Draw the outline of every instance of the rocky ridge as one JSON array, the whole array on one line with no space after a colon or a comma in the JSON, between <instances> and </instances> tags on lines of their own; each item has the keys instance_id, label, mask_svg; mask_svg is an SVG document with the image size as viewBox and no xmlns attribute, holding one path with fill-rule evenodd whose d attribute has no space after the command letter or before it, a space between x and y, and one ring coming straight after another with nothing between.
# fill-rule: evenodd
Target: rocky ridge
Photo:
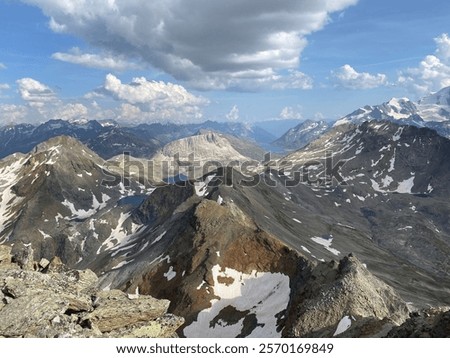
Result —
<instances>
[{"instance_id":1,"label":"rocky ridge","mask_svg":"<svg viewBox=\"0 0 450 358\"><path fill-rule=\"evenodd\" d=\"M319 264L307 273L308 277L304 278L300 286L295 300L291 305L293 311L287 324L286 335L298 337L325 337L336 336L343 333L356 323L360 326L356 336L361 336L361 330L370 322L390 321L391 327L402 324L409 314L409 310L406 304L392 288L371 274L357 258L350 254L338 262L334 261Z\"/></svg>"},{"instance_id":2,"label":"rocky ridge","mask_svg":"<svg viewBox=\"0 0 450 358\"><path fill-rule=\"evenodd\" d=\"M24 251L11 256L11 247L0 245L0 336L7 337L128 337L132 338L147 337L176 337L175 330L185 321L181 318L167 313L169 301L156 299L150 296L136 294L127 294L118 290L107 290L101 291L97 288L98 278L91 270L72 270L67 267L56 257L51 260L42 259L38 263L32 260L33 253L30 246Z\"/></svg>"}]
</instances>

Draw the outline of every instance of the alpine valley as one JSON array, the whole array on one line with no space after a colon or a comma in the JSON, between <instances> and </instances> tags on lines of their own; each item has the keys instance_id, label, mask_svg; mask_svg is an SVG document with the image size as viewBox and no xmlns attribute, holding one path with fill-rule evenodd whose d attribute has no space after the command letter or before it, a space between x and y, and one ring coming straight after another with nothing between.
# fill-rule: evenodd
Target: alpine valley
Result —
<instances>
[{"instance_id":1,"label":"alpine valley","mask_svg":"<svg viewBox=\"0 0 450 358\"><path fill-rule=\"evenodd\" d=\"M39 125L10 125L0 130L0 336L9 337L444 337L450 337L450 137L450 88L446 88L415 103L405 98L359 109L334 123L307 121L293 128L277 139L259 125L207 122L198 125L150 124L124 128L113 121L78 121L51 120ZM281 147L277 154L265 155L264 148Z\"/></svg>"}]
</instances>

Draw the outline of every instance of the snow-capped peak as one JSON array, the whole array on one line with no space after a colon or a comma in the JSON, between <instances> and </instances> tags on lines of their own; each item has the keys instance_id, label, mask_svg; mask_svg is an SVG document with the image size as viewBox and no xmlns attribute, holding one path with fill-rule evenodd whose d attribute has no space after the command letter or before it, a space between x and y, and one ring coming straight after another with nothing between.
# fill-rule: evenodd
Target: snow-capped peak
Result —
<instances>
[{"instance_id":1,"label":"snow-capped peak","mask_svg":"<svg viewBox=\"0 0 450 358\"><path fill-rule=\"evenodd\" d=\"M404 107L405 104L409 104L411 101L407 98L406 97L400 98L396 98L394 97L386 103L392 106L397 108L401 108Z\"/></svg>"},{"instance_id":2,"label":"snow-capped peak","mask_svg":"<svg viewBox=\"0 0 450 358\"><path fill-rule=\"evenodd\" d=\"M397 120L401 119L405 119L416 113L417 109L414 103L407 98L392 98L391 100L385 103L380 106L380 110L385 114Z\"/></svg>"},{"instance_id":3,"label":"snow-capped peak","mask_svg":"<svg viewBox=\"0 0 450 358\"><path fill-rule=\"evenodd\" d=\"M393 98L386 102L379 105L369 106L362 107L337 121L335 126L349 122L357 124L374 120L378 121L382 120L391 121L403 124L414 125L420 127L428 127L434 129L441 135L450 138L450 87L446 87L439 91L423 98L419 102L414 102L406 98Z\"/></svg>"},{"instance_id":4,"label":"snow-capped peak","mask_svg":"<svg viewBox=\"0 0 450 358\"><path fill-rule=\"evenodd\" d=\"M437 92L423 98L418 102L418 107L420 116L422 117L424 121L437 122L446 122L450 120L450 87L446 87Z\"/></svg>"},{"instance_id":5,"label":"snow-capped peak","mask_svg":"<svg viewBox=\"0 0 450 358\"><path fill-rule=\"evenodd\" d=\"M444 88L437 92L431 94L419 100L419 105L435 105L446 106L446 107L450 106L450 86Z\"/></svg>"},{"instance_id":6,"label":"snow-capped peak","mask_svg":"<svg viewBox=\"0 0 450 358\"><path fill-rule=\"evenodd\" d=\"M89 120L86 118L78 118L76 119L72 119L68 120L68 122L74 125L81 125L79 126L85 125L89 123Z\"/></svg>"}]
</instances>

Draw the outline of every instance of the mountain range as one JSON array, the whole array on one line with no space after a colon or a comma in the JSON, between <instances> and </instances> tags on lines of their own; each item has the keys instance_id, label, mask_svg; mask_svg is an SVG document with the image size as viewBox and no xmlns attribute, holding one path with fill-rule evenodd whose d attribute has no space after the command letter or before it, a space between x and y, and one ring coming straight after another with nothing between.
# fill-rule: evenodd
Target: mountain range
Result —
<instances>
[{"instance_id":1,"label":"mountain range","mask_svg":"<svg viewBox=\"0 0 450 358\"><path fill-rule=\"evenodd\" d=\"M406 98L394 98L380 105L371 106L369 105L363 107L340 119L337 124L345 123L349 121L353 123L360 123L370 120L386 120L393 121L400 124L408 124L420 127L427 127L435 130L441 135L450 138L450 87L446 87L437 92L422 98L416 103Z\"/></svg>"},{"instance_id":2,"label":"mountain range","mask_svg":"<svg viewBox=\"0 0 450 358\"><path fill-rule=\"evenodd\" d=\"M253 140L262 133L244 125L215 124L178 126L145 125L132 129L99 122L73 123L47 122L46 127L23 126L4 136L10 140L4 151L16 144L23 149L0 160L0 254L0 264L16 261L32 248L31 262L59 260L72 270L95 273L95 296L121 297L117 289L129 295L148 295L171 302L160 313L168 312L180 318L175 329L180 337L367 337L445 336L450 293L450 192L447 184L450 178L450 140L432 126L447 125L444 109L449 103L447 89L415 103L404 100L392 100L380 106L369 106L343 118L332 127L312 122L302 123L284 135L285 143L296 142L291 152L280 158L259 158L263 152ZM91 148L100 136L115 132L134 136L132 141L124 141L121 149L136 146L146 152L145 156L138 151L110 159ZM197 173L152 170L148 163L175 162L179 165L191 161L190 152L200 167L210 161L220 162ZM0 316L22 302L11 293L10 270L0 270ZM95 308L88 305L85 311L75 313L80 317L90 316L91 330L82 334L95 336ZM16 273L17 279L30 276L38 283L47 278L33 273ZM147 149L139 147L138 141L151 136L152 140ZM13 270L42 270L37 263ZM26 151L25 137L36 140L34 147ZM130 158L138 169L123 166ZM0 325L2 335L7 335L9 329Z\"/></svg>"},{"instance_id":3,"label":"mountain range","mask_svg":"<svg viewBox=\"0 0 450 358\"><path fill-rule=\"evenodd\" d=\"M63 135L75 138L93 150L105 160L127 152L136 157L148 158L156 153L158 149L172 141L197 134L202 131L213 131L239 138L244 138L255 145L266 146L276 138L261 127L232 122L224 123L209 121L199 124L187 124L183 125L169 124L143 124L133 127L123 127L112 121L75 121L71 122L55 119L38 125L22 124L5 126L0 128L0 159L15 153L27 153L37 145L53 137Z\"/></svg>"}]
</instances>

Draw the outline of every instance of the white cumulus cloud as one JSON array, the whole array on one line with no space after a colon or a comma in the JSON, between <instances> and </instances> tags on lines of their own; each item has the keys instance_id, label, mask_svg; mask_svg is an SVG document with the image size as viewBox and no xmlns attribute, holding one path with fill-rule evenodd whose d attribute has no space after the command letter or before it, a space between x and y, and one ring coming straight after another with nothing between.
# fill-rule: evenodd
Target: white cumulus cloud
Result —
<instances>
[{"instance_id":1,"label":"white cumulus cloud","mask_svg":"<svg viewBox=\"0 0 450 358\"><path fill-rule=\"evenodd\" d=\"M84 105L80 103L67 103L56 107L53 113L52 117L65 120L87 119L89 113L88 108Z\"/></svg>"},{"instance_id":2,"label":"white cumulus cloud","mask_svg":"<svg viewBox=\"0 0 450 358\"><path fill-rule=\"evenodd\" d=\"M134 78L129 84L123 83L119 78L109 73L106 77L104 85L98 92L102 93L122 102L120 109L120 115L123 120L129 119L135 121L141 118L141 121L154 121L158 120L167 121L182 121L187 122L200 119L202 118L202 108L210 102L207 99L193 94L186 90L183 86L175 84L148 80L143 77Z\"/></svg>"},{"instance_id":3,"label":"white cumulus cloud","mask_svg":"<svg viewBox=\"0 0 450 358\"><path fill-rule=\"evenodd\" d=\"M226 113L226 118L231 121L236 121L240 118L239 109L237 105L234 105L231 109L229 113L227 115Z\"/></svg>"},{"instance_id":4,"label":"white cumulus cloud","mask_svg":"<svg viewBox=\"0 0 450 358\"><path fill-rule=\"evenodd\" d=\"M450 38L448 34L445 33L440 36L434 39L436 43L437 46L436 55L443 60L449 60L450 58Z\"/></svg>"},{"instance_id":5,"label":"white cumulus cloud","mask_svg":"<svg viewBox=\"0 0 450 358\"><path fill-rule=\"evenodd\" d=\"M370 89L379 87L384 86L388 84L387 76L384 74L372 74L365 72L357 72L353 67L347 64L337 69L339 70L332 71L332 80L334 84L338 87L349 89Z\"/></svg>"},{"instance_id":6,"label":"white cumulus cloud","mask_svg":"<svg viewBox=\"0 0 450 358\"><path fill-rule=\"evenodd\" d=\"M428 55L421 61L417 67L407 69L401 72L398 78L398 84L407 88L411 91L419 95L424 95L434 91L437 91L445 87L450 86L450 37L445 33L434 39L436 46L436 50L434 54Z\"/></svg>"},{"instance_id":7,"label":"white cumulus cloud","mask_svg":"<svg viewBox=\"0 0 450 358\"><path fill-rule=\"evenodd\" d=\"M49 24L53 31L73 34L85 40L91 46L107 53L145 62L153 67L164 71L179 80L202 89L258 88L260 84L274 88L286 86L289 79L285 74L286 70L297 70L302 52L307 45L306 36L321 29L329 22L330 14L356 4L359 0L286 0L282 1L264 0L114 0L21 0L27 3L38 6L50 19ZM305 87L302 77L299 82L292 85L301 88ZM70 59L86 63L91 62L78 57ZM69 59L66 54L58 57Z\"/></svg>"},{"instance_id":8,"label":"white cumulus cloud","mask_svg":"<svg viewBox=\"0 0 450 358\"><path fill-rule=\"evenodd\" d=\"M27 111L28 111L26 107L22 105L6 104L0 104L0 123L4 125L9 124L14 124L26 121Z\"/></svg>"},{"instance_id":9,"label":"white cumulus cloud","mask_svg":"<svg viewBox=\"0 0 450 358\"><path fill-rule=\"evenodd\" d=\"M41 107L46 103L51 102L56 100L56 94L46 85L34 79L30 78L23 78L16 81L21 98L25 101L32 106Z\"/></svg>"},{"instance_id":10,"label":"white cumulus cloud","mask_svg":"<svg viewBox=\"0 0 450 358\"><path fill-rule=\"evenodd\" d=\"M280 113L279 118L284 120L291 119L301 119L303 118L300 108L296 108L289 106L287 106L283 108Z\"/></svg>"},{"instance_id":11,"label":"white cumulus cloud","mask_svg":"<svg viewBox=\"0 0 450 358\"><path fill-rule=\"evenodd\" d=\"M138 65L125 59L122 57L109 54L103 54L103 55L87 53L83 53L80 49L75 47L71 49L68 53L59 52L52 54L52 58L62 61L80 65L87 67L103 69L108 69L112 70L123 71L129 69L137 69L140 67Z\"/></svg>"},{"instance_id":12,"label":"white cumulus cloud","mask_svg":"<svg viewBox=\"0 0 450 358\"><path fill-rule=\"evenodd\" d=\"M129 83L124 83L114 75L108 74L101 86L80 98L63 99L47 85L33 78L22 78L16 81L19 94L24 103L20 105L2 105L0 109L0 123L19 122L37 123L46 121L50 119L77 120L84 119L115 119L124 124L136 124L148 122L168 122L189 123L201 121L203 116L203 108L210 103L206 98L193 94L180 85L158 81L152 81L142 77L135 78ZM0 84L0 90L10 88L5 84Z\"/></svg>"}]
</instances>

